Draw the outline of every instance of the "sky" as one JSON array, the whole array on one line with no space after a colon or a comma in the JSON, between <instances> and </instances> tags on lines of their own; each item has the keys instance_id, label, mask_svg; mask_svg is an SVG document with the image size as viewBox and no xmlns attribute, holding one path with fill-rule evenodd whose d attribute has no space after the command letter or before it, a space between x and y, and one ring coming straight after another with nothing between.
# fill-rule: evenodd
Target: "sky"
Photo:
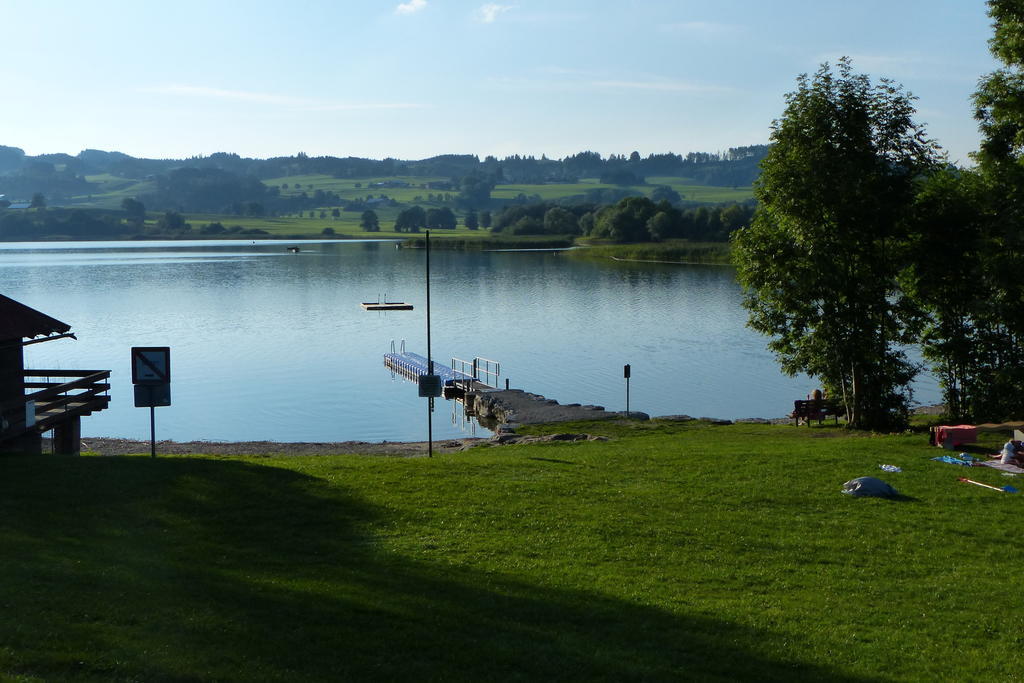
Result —
<instances>
[{"instance_id":1,"label":"sky","mask_svg":"<svg viewBox=\"0 0 1024 683\"><path fill-rule=\"evenodd\" d=\"M260 158L297 154L417 159L443 154L567 156L584 150L607 154L712 152L769 141L771 122L783 114L785 93L794 90L797 76L848 55L856 72L897 81L917 97L917 118L957 163L968 164L979 138L970 100L979 78L998 66L987 50L992 27L983 0L506 0L491 3L474 0L0 0L0 145L18 146L31 155L99 149L152 158L183 158L225 152Z\"/></svg>"}]
</instances>

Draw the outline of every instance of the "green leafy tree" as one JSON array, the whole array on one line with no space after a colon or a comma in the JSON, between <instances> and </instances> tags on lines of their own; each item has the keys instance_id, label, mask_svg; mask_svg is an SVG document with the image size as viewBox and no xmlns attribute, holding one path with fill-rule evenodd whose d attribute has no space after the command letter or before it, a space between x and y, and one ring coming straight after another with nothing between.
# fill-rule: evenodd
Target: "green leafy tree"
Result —
<instances>
[{"instance_id":1,"label":"green leafy tree","mask_svg":"<svg viewBox=\"0 0 1024 683\"><path fill-rule=\"evenodd\" d=\"M983 262L988 252L985 242L985 233L990 222L985 205L984 179L976 172L947 169L930 176L915 198L914 225L908 246L908 266L902 276L902 287L920 311L920 341L922 350L942 388L947 416L960 422L977 415L993 415L993 400L990 353L1002 345L989 343L999 337L989 332L990 288ZM999 352L1000 357L1013 349L1004 349Z\"/></svg>"},{"instance_id":2,"label":"green leafy tree","mask_svg":"<svg viewBox=\"0 0 1024 683\"><path fill-rule=\"evenodd\" d=\"M479 219L478 215L475 211L471 210L464 216L464 224L467 229L473 230L477 230L479 227Z\"/></svg>"},{"instance_id":3,"label":"green leafy tree","mask_svg":"<svg viewBox=\"0 0 1024 683\"><path fill-rule=\"evenodd\" d=\"M598 212L595 222L594 233L598 236L607 237L617 242L642 242L650 240L647 224L657 211L656 205L649 199L645 197L626 197L613 206L607 207Z\"/></svg>"},{"instance_id":4,"label":"green leafy tree","mask_svg":"<svg viewBox=\"0 0 1024 683\"><path fill-rule=\"evenodd\" d=\"M394 228L396 232L419 232L420 229L426 226L426 213L424 209L417 204L400 212L396 218Z\"/></svg>"},{"instance_id":5,"label":"green leafy tree","mask_svg":"<svg viewBox=\"0 0 1024 683\"><path fill-rule=\"evenodd\" d=\"M122 200L121 207L125 214L127 220L137 226L141 226L145 220L146 214L145 204L133 198L127 197Z\"/></svg>"},{"instance_id":6,"label":"green leafy tree","mask_svg":"<svg viewBox=\"0 0 1024 683\"><path fill-rule=\"evenodd\" d=\"M378 232L380 229L378 216L374 210L364 210L361 216L360 226L363 230L369 232Z\"/></svg>"},{"instance_id":7,"label":"green leafy tree","mask_svg":"<svg viewBox=\"0 0 1024 683\"><path fill-rule=\"evenodd\" d=\"M903 345L912 341L910 307L896 281L905 257L906 223L913 206L917 178L936 168L938 151L913 118L912 97L888 80L874 86L866 75L853 73L849 59L840 59L835 72L826 63L811 77L799 76L796 90L787 95L784 116L772 124L771 146L754 192L762 206L751 226L734 233L734 254L752 328L772 338L768 344L787 374L805 373L820 379L833 398L842 399L850 426L882 430L900 427L908 420L909 384L918 369L906 358Z\"/></svg>"},{"instance_id":8,"label":"green leafy tree","mask_svg":"<svg viewBox=\"0 0 1024 683\"><path fill-rule=\"evenodd\" d=\"M46 207L46 200L43 194L37 192L32 195L30 203L30 208L34 208L41 209Z\"/></svg>"},{"instance_id":9,"label":"green leafy tree","mask_svg":"<svg viewBox=\"0 0 1024 683\"><path fill-rule=\"evenodd\" d=\"M484 229L489 229L492 224L492 215L490 211L483 211L480 215L480 227Z\"/></svg>"},{"instance_id":10,"label":"green leafy tree","mask_svg":"<svg viewBox=\"0 0 1024 683\"><path fill-rule=\"evenodd\" d=\"M667 211L658 211L647 221L646 228L652 240L659 241L672 238L678 236L679 232L679 224L678 213L674 214Z\"/></svg>"},{"instance_id":11,"label":"green leafy tree","mask_svg":"<svg viewBox=\"0 0 1024 683\"><path fill-rule=\"evenodd\" d=\"M753 208L738 204L732 204L732 205L722 208L719 213L721 228L728 236L742 227L748 225L753 215Z\"/></svg>"},{"instance_id":12,"label":"green leafy tree","mask_svg":"<svg viewBox=\"0 0 1024 683\"><path fill-rule=\"evenodd\" d=\"M158 218L156 226L159 233L166 234L185 232L191 230L191 225L186 222L184 218L180 213L172 211L168 211Z\"/></svg>"},{"instance_id":13,"label":"green leafy tree","mask_svg":"<svg viewBox=\"0 0 1024 683\"><path fill-rule=\"evenodd\" d=\"M441 229L455 229L457 224L457 220L451 209L447 207L431 208L426 210L426 227Z\"/></svg>"},{"instance_id":14,"label":"green leafy tree","mask_svg":"<svg viewBox=\"0 0 1024 683\"><path fill-rule=\"evenodd\" d=\"M544 232L549 234L564 235L573 235L580 234L578 220L575 214L561 207L552 207L545 212L543 220Z\"/></svg>"},{"instance_id":15,"label":"green leafy tree","mask_svg":"<svg viewBox=\"0 0 1024 683\"><path fill-rule=\"evenodd\" d=\"M539 235L545 233L545 229L544 222L540 219L530 216L523 216L510 226L510 232L514 235Z\"/></svg>"},{"instance_id":16,"label":"green leafy tree","mask_svg":"<svg viewBox=\"0 0 1024 683\"><path fill-rule=\"evenodd\" d=\"M944 389L947 406L954 417L965 416L976 421L1018 419L1024 410L1024 307L1024 282L1016 275L1024 270L1024 6L1018 0L989 0L989 13L994 21L994 35L988 45L1002 67L981 79L973 100L983 139L976 157L978 173L964 172L931 188L925 208L951 241L949 251L961 255L953 265L934 253L935 261L918 265L914 292L928 315L924 341L925 355L934 361ZM947 286L940 284L933 271L944 263L949 266ZM952 292L952 282L963 286ZM968 309L956 304L964 301Z\"/></svg>"},{"instance_id":17,"label":"green leafy tree","mask_svg":"<svg viewBox=\"0 0 1024 683\"><path fill-rule=\"evenodd\" d=\"M675 190L671 187L666 185L661 185L655 187L652 191L650 197L654 202L668 201L670 203L677 203L682 200L682 196Z\"/></svg>"},{"instance_id":18,"label":"green leafy tree","mask_svg":"<svg viewBox=\"0 0 1024 683\"><path fill-rule=\"evenodd\" d=\"M495 184L494 179L478 174L473 174L463 177L460 183L460 191L455 201L460 207L475 208L486 206L490 200L490 196Z\"/></svg>"},{"instance_id":19,"label":"green leafy tree","mask_svg":"<svg viewBox=\"0 0 1024 683\"><path fill-rule=\"evenodd\" d=\"M593 235L595 228L595 212L589 211L583 214L578 220L578 224L583 235Z\"/></svg>"}]
</instances>

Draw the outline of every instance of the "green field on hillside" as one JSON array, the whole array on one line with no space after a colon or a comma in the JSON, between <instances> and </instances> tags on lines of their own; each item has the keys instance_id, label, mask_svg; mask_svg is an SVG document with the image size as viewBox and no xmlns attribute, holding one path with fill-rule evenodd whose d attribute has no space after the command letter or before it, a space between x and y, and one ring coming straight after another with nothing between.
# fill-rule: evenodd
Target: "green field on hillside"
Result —
<instances>
[{"instance_id":1,"label":"green field on hillside","mask_svg":"<svg viewBox=\"0 0 1024 683\"><path fill-rule=\"evenodd\" d=\"M588 191L598 189L624 189L640 195L649 196L657 185L668 185L681 194L684 200L711 203L741 202L754 198L750 187L730 188L695 185L690 179L669 177L653 177L647 179L647 184L625 187L600 183L594 179L584 179L574 184L563 184L555 183L538 185L524 184L509 184L498 185L492 192L492 197L500 199L511 199L523 194L529 197L536 195L545 200L555 200L574 196L585 195Z\"/></svg>"},{"instance_id":2,"label":"green field on hillside","mask_svg":"<svg viewBox=\"0 0 1024 683\"><path fill-rule=\"evenodd\" d=\"M7 681L107 681L111 680L786 681L1014 680L1018 675L1024 618L1015 578L1024 560L1018 525L1023 497L957 482L958 474L1000 486L1010 481L997 471L936 463L924 433L883 436L819 427L652 422L633 428L612 424L562 425L548 430L605 433L611 441L510 446L420 458L340 456L302 457L0 457L0 602L0 671ZM853 499L840 493L843 482L865 474L879 476L901 491L899 500ZM883 473L879 463L898 465L902 473Z\"/></svg>"},{"instance_id":3,"label":"green field on hillside","mask_svg":"<svg viewBox=\"0 0 1024 683\"><path fill-rule=\"evenodd\" d=\"M107 174L86 176L86 180L99 186L95 191L87 195L80 195L73 198L74 204L94 208L119 209L124 198L140 196L155 190L155 183L151 181L121 178Z\"/></svg>"},{"instance_id":4,"label":"green field on hillside","mask_svg":"<svg viewBox=\"0 0 1024 683\"><path fill-rule=\"evenodd\" d=\"M449 178L400 176L396 177L340 179L325 175L301 175L267 179L262 182L269 187L278 187L282 196L295 196L304 192L311 196L318 190L334 192L342 199L349 200L364 198L371 195L377 197L383 194L396 201L404 203L412 203L418 196L423 204L429 194L445 193L444 191L420 187L432 181L447 182ZM408 184L412 187L373 187L375 183L403 182ZM452 195L456 191L447 191ZM286 183L289 188L282 188Z\"/></svg>"},{"instance_id":5,"label":"green field on hillside","mask_svg":"<svg viewBox=\"0 0 1024 683\"><path fill-rule=\"evenodd\" d=\"M668 185L681 194L685 200L710 203L720 203L743 202L753 199L753 188L748 186L744 187L724 187L697 185L686 179L671 177L647 177L648 186Z\"/></svg>"},{"instance_id":6,"label":"green field on hillside","mask_svg":"<svg viewBox=\"0 0 1024 683\"><path fill-rule=\"evenodd\" d=\"M448 205L439 199L429 200L430 195L440 196L446 194L454 198L459 189L443 190L424 187L427 182L446 182L449 178L416 176L340 179L325 175L302 175L267 179L262 182L269 187L277 188L282 196L296 196L304 192L311 197L317 190L336 193L341 200L347 201L383 195L404 205L419 204L425 207ZM500 200L514 199L521 194L531 198L539 196L543 200L547 201L582 195L593 189L627 189L646 196L658 185L668 185L681 194L685 200L712 203L747 201L753 197L750 187L731 188L696 185L690 179L669 177L651 177L646 185L626 188L600 183L595 179L583 179L577 183L525 184L500 184L492 192L492 198ZM77 206L97 208L118 208L125 197L139 197L155 190L155 183L151 180L129 179L105 174L86 176L87 181L98 185L92 193L72 197L72 203ZM374 187L374 183L387 183L392 181L407 183L411 187ZM330 210L335 207L328 203L318 209Z\"/></svg>"}]
</instances>

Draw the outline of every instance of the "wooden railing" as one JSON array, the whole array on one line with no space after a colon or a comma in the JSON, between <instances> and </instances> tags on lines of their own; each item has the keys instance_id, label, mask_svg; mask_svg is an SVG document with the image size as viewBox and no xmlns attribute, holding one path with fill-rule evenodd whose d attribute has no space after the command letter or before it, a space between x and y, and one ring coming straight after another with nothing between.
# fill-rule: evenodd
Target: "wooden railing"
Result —
<instances>
[{"instance_id":1,"label":"wooden railing","mask_svg":"<svg viewBox=\"0 0 1024 683\"><path fill-rule=\"evenodd\" d=\"M0 413L7 424L7 432L16 434L30 430L45 431L64 420L80 417L107 408L111 397L105 394L110 390L110 370L24 370L24 389L35 389L20 399L9 400L0 405ZM25 406L30 401L35 401L35 425L26 425Z\"/></svg>"}]
</instances>

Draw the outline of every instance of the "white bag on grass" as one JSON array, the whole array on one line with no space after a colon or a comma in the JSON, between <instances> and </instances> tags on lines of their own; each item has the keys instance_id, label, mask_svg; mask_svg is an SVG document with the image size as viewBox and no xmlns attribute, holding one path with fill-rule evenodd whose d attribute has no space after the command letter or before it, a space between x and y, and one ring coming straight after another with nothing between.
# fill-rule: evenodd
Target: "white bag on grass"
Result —
<instances>
[{"instance_id":1,"label":"white bag on grass","mask_svg":"<svg viewBox=\"0 0 1024 683\"><path fill-rule=\"evenodd\" d=\"M842 493L858 497L868 496L889 498L899 496L898 492L887 483L874 477L865 476L857 478L844 483Z\"/></svg>"}]
</instances>

